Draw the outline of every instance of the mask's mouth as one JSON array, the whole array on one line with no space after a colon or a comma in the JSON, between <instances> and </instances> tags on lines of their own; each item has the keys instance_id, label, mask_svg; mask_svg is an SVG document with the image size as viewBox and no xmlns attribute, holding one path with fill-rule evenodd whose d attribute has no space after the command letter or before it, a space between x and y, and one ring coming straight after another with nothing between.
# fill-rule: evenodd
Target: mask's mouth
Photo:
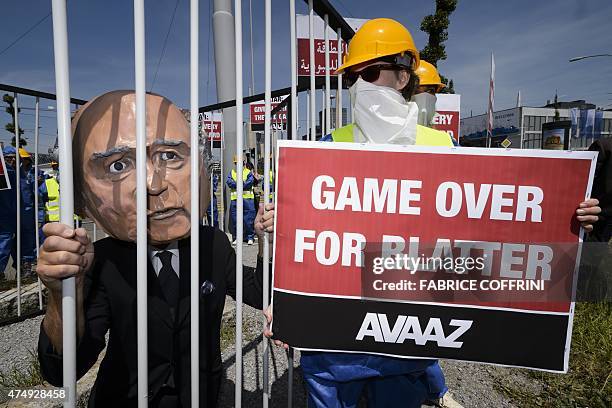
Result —
<instances>
[{"instance_id":1,"label":"mask's mouth","mask_svg":"<svg viewBox=\"0 0 612 408\"><path fill-rule=\"evenodd\" d=\"M171 207L155 211L151 211L148 213L148 217L153 220L163 220L172 217L182 211L183 211L183 209L179 207Z\"/></svg>"}]
</instances>

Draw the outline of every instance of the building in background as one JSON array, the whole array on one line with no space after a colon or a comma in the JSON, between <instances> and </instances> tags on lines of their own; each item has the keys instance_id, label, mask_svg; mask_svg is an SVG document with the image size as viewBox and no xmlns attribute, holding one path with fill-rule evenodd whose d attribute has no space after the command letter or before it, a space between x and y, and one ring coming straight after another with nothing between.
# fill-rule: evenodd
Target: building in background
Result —
<instances>
[{"instance_id":1,"label":"building in background","mask_svg":"<svg viewBox=\"0 0 612 408\"><path fill-rule=\"evenodd\" d=\"M492 147L501 147L503 141L508 139L510 148L525 148L540 149L542 141L542 125L549 122L565 120L573 121L573 130L570 140L570 149L575 150L585 149L597 138L612 137L612 111L595 110L595 105L579 100L578 101L550 103L543 107L518 107L494 112ZM460 122L461 132L460 144L463 146L482 147L486 146L487 113L481 115L462 118Z\"/></svg>"}]
</instances>

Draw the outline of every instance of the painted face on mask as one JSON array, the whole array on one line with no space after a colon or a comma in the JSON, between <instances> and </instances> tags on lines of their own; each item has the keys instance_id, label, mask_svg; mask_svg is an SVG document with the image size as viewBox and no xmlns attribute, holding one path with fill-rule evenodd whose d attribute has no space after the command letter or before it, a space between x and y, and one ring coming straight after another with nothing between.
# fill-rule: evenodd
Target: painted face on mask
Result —
<instances>
[{"instance_id":1,"label":"painted face on mask","mask_svg":"<svg viewBox=\"0 0 612 408\"><path fill-rule=\"evenodd\" d=\"M82 108L73 122L73 152L75 164L75 190L81 193L79 202L84 205L86 214L93 219L111 235L124 241L136 241L136 125L135 94L128 91L115 91L100 96ZM149 242L155 246L188 236L190 231L190 134L189 125L180 110L167 99L156 95L146 95L147 181L147 213ZM207 170L201 165L200 207L206 208L209 196Z\"/></svg>"},{"instance_id":2,"label":"painted face on mask","mask_svg":"<svg viewBox=\"0 0 612 408\"><path fill-rule=\"evenodd\" d=\"M416 141L416 130L418 111L416 104L407 102L399 91L386 86L381 86L367 82L359 78L349 90L353 109L354 121L366 140L371 143L385 143L407 145L413 145Z\"/></svg>"}]
</instances>

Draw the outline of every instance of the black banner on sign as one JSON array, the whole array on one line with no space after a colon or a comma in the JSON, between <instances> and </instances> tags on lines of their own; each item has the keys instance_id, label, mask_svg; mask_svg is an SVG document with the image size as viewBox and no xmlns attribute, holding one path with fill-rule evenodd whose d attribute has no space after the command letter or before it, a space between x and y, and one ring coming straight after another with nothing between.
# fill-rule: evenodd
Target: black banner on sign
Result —
<instances>
[{"instance_id":1,"label":"black banner on sign","mask_svg":"<svg viewBox=\"0 0 612 408\"><path fill-rule=\"evenodd\" d=\"M566 349L569 314L504 310L496 310L471 306L453 306L375 301L347 298L336 298L301 295L275 290L273 299L274 307L274 318L273 327L274 337L296 348L323 351L369 352L404 358L444 358L476 362L482 362L560 372L567 372L567 356ZM552 337L550 333L565 333Z\"/></svg>"}]
</instances>

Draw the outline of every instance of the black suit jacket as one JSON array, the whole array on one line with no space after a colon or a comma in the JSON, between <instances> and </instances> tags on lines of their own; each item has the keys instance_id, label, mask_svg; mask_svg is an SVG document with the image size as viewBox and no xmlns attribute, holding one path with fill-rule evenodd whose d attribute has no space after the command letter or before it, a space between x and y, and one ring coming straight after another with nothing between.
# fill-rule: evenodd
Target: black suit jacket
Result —
<instances>
[{"instance_id":1,"label":"black suit jacket","mask_svg":"<svg viewBox=\"0 0 612 408\"><path fill-rule=\"evenodd\" d=\"M592 197L599 200L602 211L599 216L599 220L594 226L594 230L591 235L598 241L607 242L612 238L612 138L606 138L595 141L589 148L589 150L598 152L598 155L592 191Z\"/></svg>"},{"instance_id":2,"label":"black suit jacket","mask_svg":"<svg viewBox=\"0 0 612 408\"><path fill-rule=\"evenodd\" d=\"M92 367L105 345L105 335L110 329L108 347L89 400L90 407L119 407L136 405L137 383L136 273L136 244L110 238L95 242L95 259L92 269L86 274L84 288L85 332L77 347L77 377L81 377ZM173 317L162 293L158 279L149 261L148 276L148 327L149 401L154 401L163 385L174 385L183 407L190 407L190 297L189 293L190 271L190 239L179 240L180 282L180 296L178 309ZM220 349L220 327L226 294L235 297L235 253L224 233L210 227L200 226L200 287L207 281L215 285L212 293L200 295L200 405L204 407L216 407L221 380L222 368ZM43 377L57 387L62 385L62 362L41 325L38 349ZM260 260L256 269L243 267L244 302L256 308L262 309L262 265Z\"/></svg>"}]
</instances>

